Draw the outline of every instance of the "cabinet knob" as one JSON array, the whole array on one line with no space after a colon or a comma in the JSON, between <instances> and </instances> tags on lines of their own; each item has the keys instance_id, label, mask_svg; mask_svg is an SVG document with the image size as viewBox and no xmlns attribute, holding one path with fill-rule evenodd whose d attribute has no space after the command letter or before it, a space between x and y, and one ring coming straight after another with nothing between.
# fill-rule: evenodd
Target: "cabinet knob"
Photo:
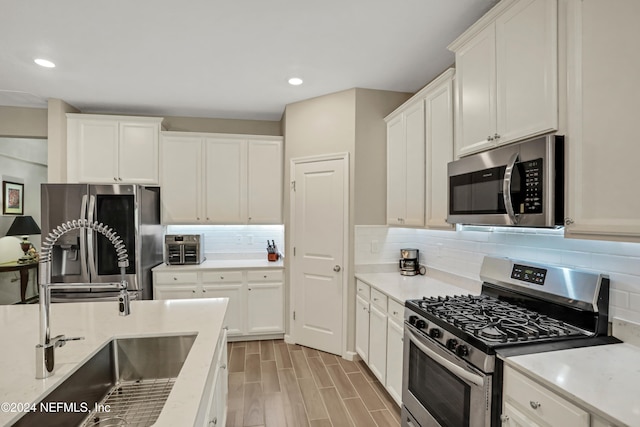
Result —
<instances>
[{"instance_id":1,"label":"cabinet knob","mask_svg":"<svg viewBox=\"0 0 640 427\"><path fill-rule=\"evenodd\" d=\"M209 222L210 218L209 217L206 218Z\"/></svg>"},{"instance_id":2,"label":"cabinet knob","mask_svg":"<svg viewBox=\"0 0 640 427\"><path fill-rule=\"evenodd\" d=\"M122 178L120 177L117 179L120 181L122 181Z\"/></svg>"},{"instance_id":3,"label":"cabinet knob","mask_svg":"<svg viewBox=\"0 0 640 427\"><path fill-rule=\"evenodd\" d=\"M509 416L504 414L501 414L500 419L504 424L506 422L509 421Z\"/></svg>"},{"instance_id":4,"label":"cabinet knob","mask_svg":"<svg viewBox=\"0 0 640 427\"><path fill-rule=\"evenodd\" d=\"M220 279L223 280L224 278L224 276L220 276Z\"/></svg>"},{"instance_id":5,"label":"cabinet knob","mask_svg":"<svg viewBox=\"0 0 640 427\"><path fill-rule=\"evenodd\" d=\"M226 369L227 367L227 365L225 364L223 364L219 367L222 369Z\"/></svg>"},{"instance_id":6,"label":"cabinet knob","mask_svg":"<svg viewBox=\"0 0 640 427\"><path fill-rule=\"evenodd\" d=\"M200 219L200 217L195 218L199 221Z\"/></svg>"},{"instance_id":7,"label":"cabinet knob","mask_svg":"<svg viewBox=\"0 0 640 427\"><path fill-rule=\"evenodd\" d=\"M530 405L534 410L539 408L542 405L539 402L535 401L530 401Z\"/></svg>"},{"instance_id":8,"label":"cabinet knob","mask_svg":"<svg viewBox=\"0 0 640 427\"><path fill-rule=\"evenodd\" d=\"M204 289L201 291L204 293L206 293L206 290Z\"/></svg>"},{"instance_id":9,"label":"cabinet knob","mask_svg":"<svg viewBox=\"0 0 640 427\"><path fill-rule=\"evenodd\" d=\"M393 315L396 316L398 315L398 312L397 311L393 311Z\"/></svg>"},{"instance_id":10,"label":"cabinet knob","mask_svg":"<svg viewBox=\"0 0 640 427\"><path fill-rule=\"evenodd\" d=\"M253 288L248 288L249 291L253 290L251 289Z\"/></svg>"},{"instance_id":11,"label":"cabinet knob","mask_svg":"<svg viewBox=\"0 0 640 427\"><path fill-rule=\"evenodd\" d=\"M493 141L494 139L493 137L489 135L487 138L487 141Z\"/></svg>"},{"instance_id":12,"label":"cabinet knob","mask_svg":"<svg viewBox=\"0 0 640 427\"><path fill-rule=\"evenodd\" d=\"M494 139L500 139L501 136L499 134L495 133L494 135Z\"/></svg>"},{"instance_id":13,"label":"cabinet knob","mask_svg":"<svg viewBox=\"0 0 640 427\"><path fill-rule=\"evenodd\" d=\"M266 279L267 277L267 275L262 276Z\"/></svg>"},{"instance_id":14,"label":"cabinet knob","mask_svg":"<svg viewBox=\"0 0 640 427\"><path fill-rule=\"evenodd\" d=\"M177 281L177 277L173 277L173 280L176 281Z\"/></svg>"},{"instance_id":15,"label":"cabinet knob","mask_svg":"<svg viewBox=\"0 0 640 427\"><path fill-rule=\"evenodd\" d=\"M248 217L249 222L251 219L252 221L252 217Z\"/></svg>"},{"instance_id":16,"label":"cabinet knob","mask_svg":"<svg viewBox=\"0 0 640 427\"><path fill-rule=\"evenodd\" d=\"M196 293L196 290L192 290L192 293Z\"/></svg>"}]
</instances>

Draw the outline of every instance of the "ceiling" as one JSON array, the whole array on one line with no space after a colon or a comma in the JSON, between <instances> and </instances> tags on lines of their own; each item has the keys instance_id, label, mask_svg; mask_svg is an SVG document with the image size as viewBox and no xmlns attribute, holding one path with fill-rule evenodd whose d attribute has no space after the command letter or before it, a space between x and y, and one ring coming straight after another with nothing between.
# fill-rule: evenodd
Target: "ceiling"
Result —
<instances>
[{"instance_id":1,"label":"ceiling","mask_svg":"<svg viewBox=\"0 0 640 427\"><path fill-rule=\"evenodd\" d=\"M111 113L265 120L280 120L286 104L355 87L414 93L454 62L453 54L445 47L490 8L497 0L98 0L0 0L0 105L36 107L46 107L46 98L60 98L86 113ZM56 68L46 69L34 64L34 58L46 58L57 64ZM286 82L292 76L302 77L304 84L295 88Z\"/></svg>"}]
</instances>

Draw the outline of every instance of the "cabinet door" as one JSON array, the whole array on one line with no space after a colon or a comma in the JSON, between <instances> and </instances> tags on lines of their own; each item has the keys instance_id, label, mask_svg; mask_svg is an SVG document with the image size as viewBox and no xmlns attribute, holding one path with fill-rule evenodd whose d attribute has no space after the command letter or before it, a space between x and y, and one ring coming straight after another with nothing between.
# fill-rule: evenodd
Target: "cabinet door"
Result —
<instances>
[{"instance_id":1,"label":"cabinet door","mask_svg":"<svg viewBox=\"0 0 640 427\"><path fill-rule=\"evenodd\" d=\"M246 314L244 300L242 297L242 282L235 284L227 284L223 285L209 284L203 284L201 290L201 297L208 298L229 298L228 306L225 318L225 324L228 328L228 336L241 335L244 330L243 320Z\"/></svg>"},{"instance_id":2,"label":"cabinet door","mask_svg":"<svg viewBox=\"0 0 640 427\"><path fill-rule=\"evenodd\" d=\"M405 134L406 152L405 156L406 162L405 169L406 175L405 179L406 193L406 212L404 218L403 225L420 226L424 226L425 192L425 120L424 101L421 101L409 108L404 112L405 118Z\"/></svg>"},{"instance_id":3,"label":"cabinet door","mask_svg":"<svg viewBox=\"0 0 640 427\"><path fill-rule=\"evenodd\" d=\"M248 181L247 192L247 223L252 224L282 224L282 195L283 181L282 174L283 170L282 147L281 141L271 141L249 140L248 147L247 177Z\"/></svg>"},{"instance_id":4,"label":"cabinet door","mask_svg":"<svg viewBox=\"0 0 640 427\"><path fill-rule=\"evenodd\" d=\"M574 72L568 76L572 82L582 82L569 93L569 126L567 138L567 213L569 224L565 229L565 236L572 237L640 241L640 197L636 196L636 183L640 182L640 170L637 166L640 149L637 139L638 115L640 108L640 87L637 83L637 77L640 73L640 52L634 48L632 40L639 40L640 30L637 19L640 14L640 2L633 0L618 0L614 2L585 1L575 2L576 16L583 17L576 31L570 32L570 69ZM610 64L619 64L618 70L612 76ZM613 43L624 43L618 48L612 50Z\"/></svg>"},{"instance_id":5,"label":"cabinet door","mask_svg":"<svg viewBox=\"0 0 640 427\"><path fill-rule=\"evenodd\" d=\"M508 427L539 427L535 422L524 415L507 402L505 402L503 406L503 412L501 418L503 426Z\"/></svg>"},{"instance_id":6,"label":"cabinet door","mask_svg":"<svg viewBox=\"0 0 640 427\"><path fill-rule=\"evenodd\" d=\"M199 296L197 292L197 284L180 284L178 285L154 285L154 300L181 299L189 299L198 298Z\"/></svg>"},{"instance_id":7,"label":"cabinet door","mask_svg":"<svg viewBox=\"0 0 640 427\"><path fill-rule=\"evenodd\" d=\"M133 183L147 185L157 185L159 181L158 167L159 163L159 137L160 125L156 123L134 122L121 122L119 129L118 179L119 182Z\"/></svg>"},{"instance_id":8,"label":"cabinet door","mask_svg":"<svg viewBox=\"0 0 640 427\"><path fill-rule=\"evenodd\" d=\"M370 305L370 318L369 341L369 367L374 374L382 384L386 384L387 328L387 317L386 313L377 309L374 305Z\"/></svg>"},{"instance_id":9,"label":"cabinet door","mask_svg":"<svg viewBox=\"0 0 640 427\"><path fill-rule=\"evenodd\" d=\"M161 189L162 219L163 224L187 224L201 222L202 182L201 178L202 156L202 144L200 138L184 137L164 137L161 146Z\"/></svg>"},{"instance_id":10,"label":"cabinet door","mask_svg":"<svg viewBox=\"0 0 640 427\"><path fill-rule=\"evenodd\" d=\"M392 225L402 225L402 220L405 216L406 210L406 173L405 169L406 161L406 146L404 136L404 128L403 115L400 114L387 123L387 224Z\"/></svg>"},{"instance_id":11,"label":"cabinet door","mask_svg":"<svg viewBox=\"0 0 640 427\"><path fill-rule=\"evenodd\" d=\"M494 146L493 136L496 132L496 74L495 51L495 25L489 25L458 51L456 53L456 136L455 144L457 157L483 150Z\"/></svg>"},{"instance_id":12,"label":"cabinet door","mask_svg":"<svg viewBox=\"0 0 640 427\"><path fill-rule=\"evenodd\" d=\"M558 79L557 0L524 0L516 3L496 19L497 109L497 144L503 144L526 137L556 130L558 125Z\"/></svg>"},{"instance_id":13,"label":"cabinet door","mask_svg":"<svg viewBox=\"0 0 640 427\"><path fill-rule=\"evenodd\" d=\"M205 201L206 221L210 223L229 224L240 224L245 222L246 212L246 141L227 139L206 139L205 144Z\"/></svg>"},{"instance_id":14,"label":"cabinet door","mask_svg":"<svg viewBox=\"0 0 640 427\"><path fill-rule=\"evenodd\" d=\"M282 283L253 283L249 282L247 290L248 299L247 312L248 325L247 330L247 334L262 333L278 333L283 332L283 321L284 317L283 308L283 302Z\"/></svg>"},{"instance_id":15,"label":"cabinet door","mask_svg":"<svg viewBox=\"0 0 640 427\"><path fill-rule=\"evenodd\" d=\"M453 84L450 77L432 92L428 94L425 101L426 115L425 127L426 131L426 205L426 212L425 225L430 228L453 228L446 221L448 213L448 179L447 164L453 160Z\"/></svg>"},{"instance_id":16,"label":"cabinet door","mask_svg":"<svg viewBox=\"0 0 640 427\"><path fill-rule=\"evenodd\" d=\"M403 353L403 326L390 318L389 317L387 325L387 347L386 370L386 389L399 406L402 402L402 387Z\"/></svg>"},{"instance_id":17,"label":"cabinet door","mask_svg":"<svg viewBox=\"0 0 640 427\"><path fill-rule=\"evenodd\" d=\"M118 173L117 168L118 154L119 125L117 120L73 119L68 123L76 129L70 130L70 138L68 150L69 170L69 182L95 183L118 183ZM70 169L75 169L76 174Z\"/></svg>"},{"instance_id":18,"label":"cabinet door","mask_svg":"<svg viewBox=\"0 0 640 427\"><path fill-rule=\"evenodd\" d=\"M364 299L357 295L356 300L356 341L355 345L356 351L365 363L368 363L369 341L369 303Z\"/></svg>"}]
</instances>

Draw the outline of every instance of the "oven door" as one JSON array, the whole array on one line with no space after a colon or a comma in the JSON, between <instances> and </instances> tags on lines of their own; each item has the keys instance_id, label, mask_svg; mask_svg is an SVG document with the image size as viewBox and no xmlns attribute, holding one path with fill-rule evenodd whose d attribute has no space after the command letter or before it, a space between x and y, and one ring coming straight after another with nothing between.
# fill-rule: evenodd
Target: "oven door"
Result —
<instances>
[{"instance_id":1,"label":"oven door","mask_svg":"<svg viewBox=\"0 0 640 427\"><path fill-rule=\"evenodd\" d=\"M491 419L491 398L492 376L478 370L449 352L439 344L409 325L405 323L404 341L403 390L403 404L420 427L489 427ZM403 418L403 426L408 425Z\"/></svg>"}]
</instances>

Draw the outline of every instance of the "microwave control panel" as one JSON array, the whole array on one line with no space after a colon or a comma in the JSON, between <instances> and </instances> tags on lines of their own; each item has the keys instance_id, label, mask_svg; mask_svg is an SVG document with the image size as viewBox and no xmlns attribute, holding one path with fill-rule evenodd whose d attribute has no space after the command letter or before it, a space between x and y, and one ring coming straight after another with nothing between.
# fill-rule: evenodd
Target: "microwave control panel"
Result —
<instances>
[{"instance_id":1,"label":"microwave control panel","mask_svg":"<svg viewBox=\"0 0 640 427\"><path fill-rule=\"evenodd\" d=\"M521 162L522 172L524 176L524 185L525 195L522 214L535 214L542 213L543 183L543 162L542 157L538 159Z\"/></svg>"}]
</instances>

